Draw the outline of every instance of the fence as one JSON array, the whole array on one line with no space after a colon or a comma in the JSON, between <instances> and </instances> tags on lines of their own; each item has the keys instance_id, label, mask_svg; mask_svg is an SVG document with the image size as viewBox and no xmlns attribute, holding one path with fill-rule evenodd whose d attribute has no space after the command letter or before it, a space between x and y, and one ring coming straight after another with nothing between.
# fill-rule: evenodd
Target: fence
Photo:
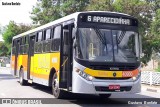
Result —
<instances>
[{"instance_id":1,"label":"fence","mask_svg":"<svg viewBox=\"0 0 160 107\"><path fill-rule=\"evenodd\" d=\"M156 72L146 71L142 71L141 74L141 83L145 84L154 85L160 85L160 72Z\"/></svg>"}]
</instances>

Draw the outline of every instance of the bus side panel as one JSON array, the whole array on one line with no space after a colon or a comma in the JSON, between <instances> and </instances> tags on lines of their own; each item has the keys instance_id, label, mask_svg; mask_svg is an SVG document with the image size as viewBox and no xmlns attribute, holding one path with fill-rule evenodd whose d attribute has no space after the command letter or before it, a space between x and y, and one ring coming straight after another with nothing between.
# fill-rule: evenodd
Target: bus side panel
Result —
<instances>
[{"instance_id":1,"label":"bus side panel","mask_svg":"<svg viewBox=\"0 0 160 107\"><path fill-rule=\"evenodd\" d=\"M18 60L17 65L17 69L18 75L19 77L19 71L22 64L23 55L18 55L18 58L17 62Z\"/></svg>"},{"instance_id":2,"label":"bus side panel","mask_svg":"<svg viewBox=\"0 0 160 107\"><path fill-rule=\"evenodd\" d=\"M17 58L17 65L15 61L16 71L16 72L15 76L19 76L19 59L20 55L18 55ZM16 57L15 56L15 58L16 58Z\"/></svg>"},{"instance_id":3,"label":"bus side panel","mask_svg":"<svg viewBox=\"0 0 160 107\"><path fill-rule=\"evenodd\" d=\"M24 72L28 71L27 70L27 65L28 59L28 55L23 55L22 62Z\"/></svg>"},{"instance_id":4,"label":"bus side panel","mask_svg":"<svg viewBox=\"0 0 160 107\"><path fill-rule=\"evenodd\" d=\"M56 52L51 54L50 63L50 68L55 68L56 71L59 71L60 70L60 52ZM56 73L58 74L57 78L58 76L58 82L59 80L59 74L58 73L60 72Z\"/></svg>"},{"instance_id":5,"label":"bus side panel","mask_svg":"<svg viewBox=\"0 0 160 107\"><path fill-rule=\"evenodd\" d=\"M37 65L37 68L41 70L37 70L39 71L37 73L39 74L35 76L37 77L45 80L48 80L49 75L48 77L50 70L49 65L50 65L49 61L50 57L50 53L46 53L42 54L38 54L36 60L38 61L35 61L35 65Z\"/></svg>"},{"instance_id":6,"label":"bus side panel","mask_svg":"<svg viewBox=\"0 0 160 107\"><path fill-rule=\"evenodd\" d=\"M34 73L34 56L31 56L31 58L30 65L31 63L30 68L30 79L33 79Z\"/></svg>"},{"instance_id":7,"label":"bus side panel","mask_svg":"<svg viewBox=\"0 0 160 107\"><path fill-rule=\"evenodd\" d=\"M11 74L14 75L14 71L15 61L15 55L10 56L12 57L11 60Z\"/></svg>"},{"instance_id":8,"label":"bus side panel","mask_svg":"<svg viewBox=\"0 0 160 107\"><path fill-rule=\"evenodd\" d=\"M33 82L41 84L48 86L48 83L50 71L50 53L45 53L41 54L35 54L34 57L34 63L33 61L32 65L34 64L33 68L32 72L33 70L32 74L33 78Z\"/></svg>"},{"instance_id":9,"label":"bus side panel","mask_svg":"<svg viewBox=\"0 0 160 107\"><path fill-rule=\"evenodd\" d=\"M42 55L43 69L40 73L41 78L47 80L49 80L50 68L50 53L45 53L47 54L42 54Z\"/></svg>"},{"instance_id":10,"label":"bus side panel","mask_svg":"<svg viewBox=\"0 0 160 107\"><path fill-rule=\"evenodd\" d=\"M48 86L49 86L49 77L51 69L53 68L57 69L55 70L58 71L60 66L60 53L58 52L54 53L51 53L37 54L34 55L34 68L32 74L33 78L33 82L40 84L42 84Z\"/></svg>"},{"instance_id":11,"label":"bus side panel","mask_svg":"<svg viewBox=\"0 0 160 107\"><path fill-rule=\"evenodd\" d=\"M28 68L27 64L28 60L28 55L23 55L22 59L22 63L24 75L24 79L27 80L27 66Z\"/></svg>"},{"instance_id":12,"label":"bus side panel","mask_svg":"<svg viewBox=\"0 0 160 107\"><path fill-rule=\"evenodd\" d=\"M34 78L33 78L34 80L36 76L37 78L36 74L37 76L39 71L40 73L42 71L42 67L41 66L43 62L44 61L39 60L41 59L41 54L34 54L34 75L33 73Z\"/></svg>"}]
</instances>

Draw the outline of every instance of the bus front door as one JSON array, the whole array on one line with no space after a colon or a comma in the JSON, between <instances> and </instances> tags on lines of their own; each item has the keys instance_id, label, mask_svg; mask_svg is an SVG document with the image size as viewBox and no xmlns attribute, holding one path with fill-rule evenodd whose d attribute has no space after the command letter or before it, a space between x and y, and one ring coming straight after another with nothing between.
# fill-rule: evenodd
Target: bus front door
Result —
<instances>
[{"instance_id":1,"label":"bus front door","mask_svg":"<svg viewBox=\"0 0 160 107\"><path fill-rule=\"evenodd\" d=\"M72 51L71 53L72 50L71 45L72 47L71 42L72 44L71 39L72 36L70 35L73 34L69 32L71 31L70 25L68 29L63 29L63 35L61 43L62 47L61 48L61 60L60 75L60 82L59 87L62 88L66 88L68 91L71 90L72 82L72 53L71 55Z\"/></svg>"},{"instance_id":2,"label":"bus front door","mask_svg":"<svg viewBox=\"0 0 160 107\"><path fill-rule=\"evenodd\" d=\"M17 76L18 76L18 69L19 71L18 66L18 58L20 45L20 40L17 40L16 43L16 48L15 57L14 70L14 75Z\"/></svg>"},{"instance_id":3,"label":"bus front door","mask_svg":"<svg viewBox=\"0 0 160 107\"><path fill-rule=\"evenodd\" d=\"M34 52L34 47L35 39L35 35L31 36L29 38L29 46L28 59L28 64L27 75L27 79L33 79L33 62L34 58L33 60Z\"/></svg>"}]
</instances>

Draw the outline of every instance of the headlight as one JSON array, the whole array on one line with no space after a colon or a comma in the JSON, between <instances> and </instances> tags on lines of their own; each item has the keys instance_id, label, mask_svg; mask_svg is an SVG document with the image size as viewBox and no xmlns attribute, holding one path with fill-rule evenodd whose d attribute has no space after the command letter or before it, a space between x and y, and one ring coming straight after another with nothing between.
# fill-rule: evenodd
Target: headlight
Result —
<instances>
[{"instance_id":1,"label":"headlight","mask_svg":"<svg viewBox=\"0 0 160 107\"><path fill-rule=\"evenodd\" d=\"M141 75L141 71L139 67L138 70L138 75L131 78L134 80L135 82Z\"/></svg>"},{"instance_id":2,"label":"headlight","mask_svg":"<svg viewBox=\"0 0 160 107\"><path fill-rule=\"evenodd\" d=\"M92 81L93 79L93 77L89 75L77 68L76 69L75 71L83 78L89 81Z\"/></svg>"}]
</instances>

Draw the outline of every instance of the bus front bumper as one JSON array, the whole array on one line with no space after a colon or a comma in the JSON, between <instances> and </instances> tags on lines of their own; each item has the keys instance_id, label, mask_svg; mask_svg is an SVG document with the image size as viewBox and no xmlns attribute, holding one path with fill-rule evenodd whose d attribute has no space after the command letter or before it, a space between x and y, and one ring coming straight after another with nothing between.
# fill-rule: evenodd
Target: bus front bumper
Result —
<instances>
[{"instance_id":1,"label":"bus front bumper","mask_svg":"<svg viewBox=\"0 0 160 107\"><path fill-rule=\"evenodd\" d=\"M71 79L73 79L72 88L72 92L75 93L92 94L103 94L120 93L137 93L141 92L141 80L140 76L136 81L132 81L116 80L112 80L108 81L110 80L96 81L90 81L86 80L80 76L76 73L75 73L73 78ZM120 89L118 90L109 90L109 85L120 85Z\"/></svg>"}]
</instances>

